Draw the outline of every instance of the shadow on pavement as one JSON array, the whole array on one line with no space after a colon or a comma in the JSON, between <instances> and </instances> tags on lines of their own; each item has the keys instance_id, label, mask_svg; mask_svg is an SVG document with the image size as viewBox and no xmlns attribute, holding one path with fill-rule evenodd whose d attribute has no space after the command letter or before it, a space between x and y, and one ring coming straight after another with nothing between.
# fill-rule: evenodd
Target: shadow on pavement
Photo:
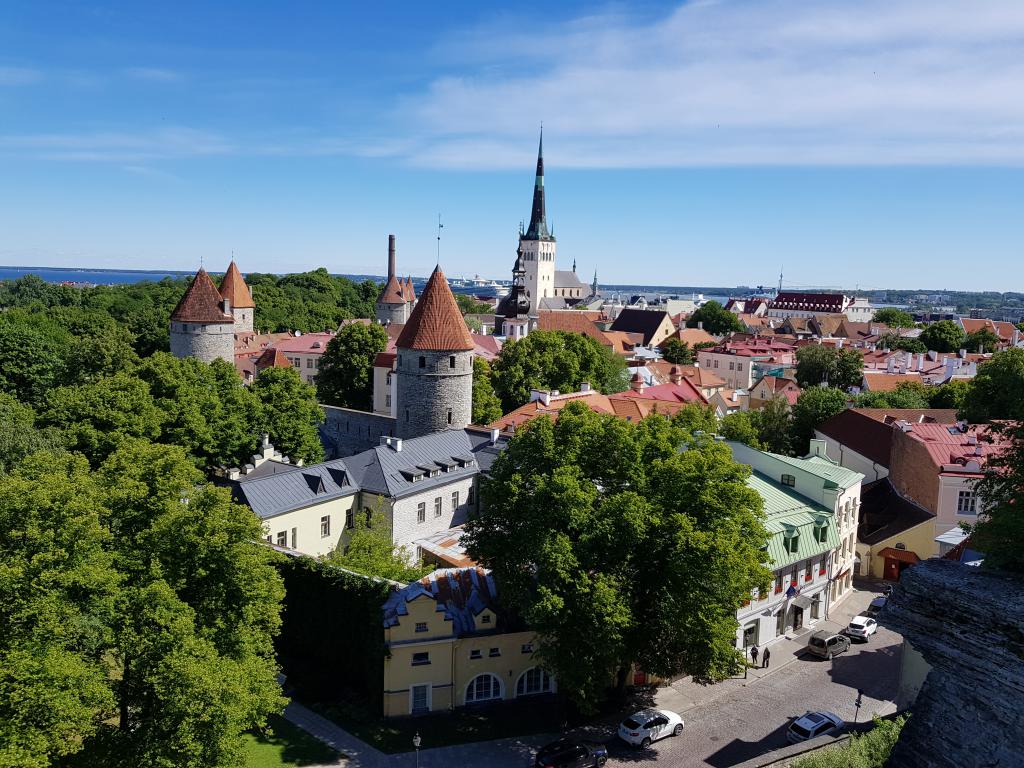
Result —
<instances>
[{"instance_id":1,"label":"shadow on pavement","mask_svg":"<svg viewBox=\"0 0 1024 768\"><path fill-rule=\"evenodd\" d=\"M900 646L895 644L866 649L863 643L854 643L860 646L858 653L852 655L848 653L834 657L830 673L833 682L855 689L860 689L866 697L881 701L892 701L896 692L896 682L899 678ZM869 646L876 638L872 638L868 642Z\"/></svg>"},{"instance_id":2,"label":"shadow on pavement","mask_svg":"<svg viewBox=\"0 0 1024 768\"><path fill-rule=\"evenodd\" d=\"M785 735L791 721L805 713L801 711L789 715L783 725L776 729L759 741L753 742L736 739L730 742L717 751L706 758L706 763L717 768L726 768L751 759L770 751L783 747L788 744Z\"/></svg>"}]
</instances>

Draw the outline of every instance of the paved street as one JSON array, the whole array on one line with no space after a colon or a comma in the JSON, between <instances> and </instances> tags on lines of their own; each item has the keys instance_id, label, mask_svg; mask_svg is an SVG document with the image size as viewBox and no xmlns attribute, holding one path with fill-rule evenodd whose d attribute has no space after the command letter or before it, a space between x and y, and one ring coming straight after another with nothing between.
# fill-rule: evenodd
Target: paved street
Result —
<instances>
[{"instance_id":1,"label":"paved street","mask_svg":"<svg viewBox=\"0 0 1024 768\"><path fill-rule=\"evenodd\" d=\"M899 679L900 636L882 628L865 643L856 641L848 652L830 661L800 653L809 634L772 644L772 667L768 670L751 670L746 679L737 678L704 688L686 680L656 690L656 705L681 712L687 725L682 736L661 741L645 751L628 747L614 736L613 725L586 729L586 737L608 743L611 759L607 765L662 764L672 766L710 766L724 768L786 745L785 732L792 719L810 710L830 710L852 723L856 715L855 703L857 688L865 692L859 721L895 712L894 700ZM495 741L424 750L418 755L420 768L434 768L483 765L493 768L531 765L536 747L552 737L536 735ZM350 736L336 726L296 705L285 712L285 716L347 754L347 768L376 768L414 766L416 758L413 754L384 755ZM837 631L877 595L863 588L850 596L822 626Z\"/></svg>"}]
</instances>

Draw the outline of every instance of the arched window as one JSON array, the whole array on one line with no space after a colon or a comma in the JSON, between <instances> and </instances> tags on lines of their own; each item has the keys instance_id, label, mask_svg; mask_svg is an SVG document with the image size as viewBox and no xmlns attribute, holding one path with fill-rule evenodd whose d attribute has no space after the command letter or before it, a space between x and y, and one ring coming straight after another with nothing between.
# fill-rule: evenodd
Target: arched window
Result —
<instances>
[{"instance_id":1,"label":"arched window","mask_svg":"<svg viewBox=\"0 0 1024 768\"><path fill-rule=\"evenodd\" d=\"M527 670L519 677L516 687L516 697L552 692L552 680L549 674L539 667L534 667Z\"/></svg>"},{"instance_id":2,"label":"arched window","mask_svg":"<svg viewBox=\"0 0 1024 768\"><path fill-rule=\"evenodd\" d=\"M502 698L500 681L498 677L492 674L486 673L476 676L467 686L465 700L467 704L472 703L499 699Z\"/></svg>"}]
</instances>

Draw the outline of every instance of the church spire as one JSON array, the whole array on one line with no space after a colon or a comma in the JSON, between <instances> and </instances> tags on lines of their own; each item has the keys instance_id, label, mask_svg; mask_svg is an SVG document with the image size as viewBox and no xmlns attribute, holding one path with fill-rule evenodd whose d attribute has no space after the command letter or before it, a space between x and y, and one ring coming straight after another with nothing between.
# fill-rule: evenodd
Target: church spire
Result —
<instances>
[{"instance_id":1,"label":"church spire","mask_svg":"<svg viewBox=\"0 0 1024 768\"><path fill-rule=\"evenodd\" d=\"M524 238L528 240L554 240L553 236L549 232L546 220L545 193L544 186L543 135L543 131L541 128L532 209L530 223Z\"/></svg>"}]
</instances>

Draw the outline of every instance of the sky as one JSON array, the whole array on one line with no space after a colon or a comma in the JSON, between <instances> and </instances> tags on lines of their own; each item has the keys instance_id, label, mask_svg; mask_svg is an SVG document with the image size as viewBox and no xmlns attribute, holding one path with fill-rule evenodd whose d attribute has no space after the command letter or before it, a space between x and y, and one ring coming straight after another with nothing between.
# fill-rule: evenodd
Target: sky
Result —
<instances>
[{"instance_id":1,"label":"sky","mask_svg":"<svg viewBox=\"0 0 1024 768\"><path fill-rule=\"evenodd\" d=\"M441 215L440 263L448 276L510 277L520 222L529 217L538 134L543 123L548 217L558 239L558 266L605 283L718 286L775 284L782 269L785 287L908 288L1024 291L1024 4L1018 0L861 0L703 0L696 2L563 3L399 2L46 2L6 0L0 9L0 265L223 270L233 253L243 271L289 272L324 266L334 273L383 274L389 232L397 235L399 272L425 277L438 261L437 224Z\"/></svg>"}]
</instances>

